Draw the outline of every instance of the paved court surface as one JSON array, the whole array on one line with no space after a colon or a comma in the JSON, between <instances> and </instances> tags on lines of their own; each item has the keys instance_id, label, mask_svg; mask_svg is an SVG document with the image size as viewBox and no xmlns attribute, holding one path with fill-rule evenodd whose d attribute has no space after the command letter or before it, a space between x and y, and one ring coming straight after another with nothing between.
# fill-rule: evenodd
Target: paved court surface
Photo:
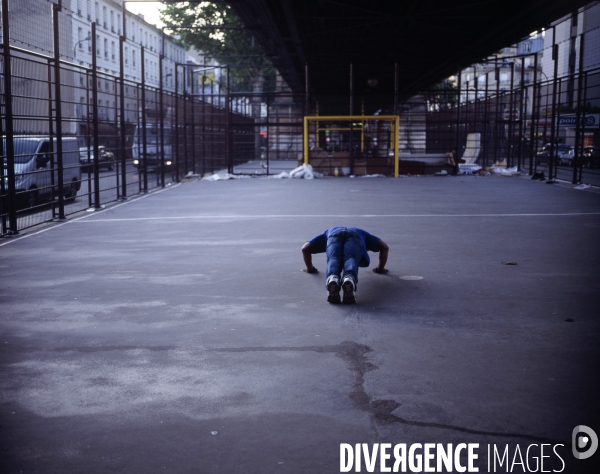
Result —
<instances>
[{"instance_id":1,"label":"paved court surface","mask_svg":"<svg viewBox=\"0 0 600 474\"><path fill-rule=\"evenodd\" d=\"M477 443L479 472L510 472L531 472L543 453L545 470L572 473L600 472L600 451L587 460L576 460L571 451L571 433L578 424L599 431L600 194L518 178L484 177L403 178L292 180L258 179L189 182L59 224L32 229L20 239L0 241L1 286L0 353L0 473L340 473L340 443L407 445L422 454L416 443ZM307 239L333 225L359 225L390 244L389 274L381 276L361 268L356 305L331 305L326 302L324 255L313 258L320 275L304 274L300 248ZM488 468L488 448L506 454L503 467ZM467 466L467 449L462 449L454 461ZM360 472L369 472L362 458Z\"/></svg>"}]
</instances>

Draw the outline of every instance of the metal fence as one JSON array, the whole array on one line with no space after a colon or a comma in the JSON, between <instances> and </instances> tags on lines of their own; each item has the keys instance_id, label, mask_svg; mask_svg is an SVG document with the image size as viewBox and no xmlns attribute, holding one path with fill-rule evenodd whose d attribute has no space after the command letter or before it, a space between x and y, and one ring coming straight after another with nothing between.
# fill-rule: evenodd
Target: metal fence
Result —
<instances>
[{"instance_id":1,"label":"metal fence","mask_svg":"<svg viewBox=\"0 0 600 474\"><path fill-rule=\"evenodd\" d=\"M599 130L600 108L591 104L600 102L600 68L551 80L533 82L528 85L522 84L497 94L486 89L475 99L424 114L423 121L426 137L424 144L426 153L452 153L459 157L477 155L476 163L486 168L495 165L514 167L531 175L544 173L544 178L600 185L600 140ZM565 94L564 87L574 81L582 87L575 89L575 100ZM527 102L534 104L530 112L524 108ZM467 93L464 89L454 93Z\"/></svg>"},{"instance_id":2,"label":"metal fence","mask_svg":"<svg viewBox=\"0 0 600 474\"><path fill-rule=\"evenodd\" d=\"M211 66L175 61L157 52L157 47L149 47L135 41L136 30L121 34L111 22L86 22L89 32L86 38L74 41L75 19L81 23L93 18L63 0L61 7L46 0L24 0L8 7L8 1L2 1L2 50L0 78L1 109L0 152L4 161L0 201L1 235L13 234L37 224L63 218L80 211L102 208L105 204L177 182L187 175L226 170L230 173L249 172L241 165L254 161L250 173L271 174L281 171L270 164L280 160L296 161L301 150L303 105L295 95L282 87L271 93L236 92L230 85L242 71L228 66ZM87 54L87 61L79 60Z\"/></svg>"},{"instance_id":3,"label":"metal fence","mask_svg":"<svg viewBox=\"0 0 600 474\"><path fill-rule=\"evenodd\" d=\"M506 48L494 57L459 72L453 80L408 102L401 113L405 119L405 133L413 132L413 143L424 154L450 154L458 160L463 157L482 167L497 165L517 168L523 172L553 180L600 185L600 53L600 6L595 3L554 24L544 32L526 38L514 47ZM405 149L411 154L405 139Z\"/></svg>"},{"instance_id":4,"label":"metal fence","mask_svg":"<svg viewBox=\"0 0 600 474\"><path fill-rule=\"evenodd\" d=\"M324 174L353 174L370 173L393 174L396 169L391 157L400 155L399 173L424 174L446 169L450 172L478 167L505 166L547 178L600 186L600 26L600 8L597 3L554 25L550 29L456 74L452 79L410 98L369 93L362 97L352 85L351 66L348 96L310 97L309 90L293 94L275 71L248 72L244 66L187 63L171 42L165 48L165 35L156 29L156 42L141 39L142 31L133 24L121 27L119 14L101 17L79 9L84 2L63 0L61 8L48 0L22 0L15 2L2 1L2 49L0 77L0 153L4 163L0 185L0 235L10 235L37 224L63 218L80 211L98 209L107 204L177 182L190 173L201 175L218 170L264 175L290 171L303 159L304 143L308 143L311 160L319 158ZM354 121L342 118L312 130L314 137L303 141L303 118L308 115L399 116L399 131L384 120ZM306 65L307 87L310 82L310 65ZM392 74L402 65L389 65Z\"/></svg>"}]
</instances>

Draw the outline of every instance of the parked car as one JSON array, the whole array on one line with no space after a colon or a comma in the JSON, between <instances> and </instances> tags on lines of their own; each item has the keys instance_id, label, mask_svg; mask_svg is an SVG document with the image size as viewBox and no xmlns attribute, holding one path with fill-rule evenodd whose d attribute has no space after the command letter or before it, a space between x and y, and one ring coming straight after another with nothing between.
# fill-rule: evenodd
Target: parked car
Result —
<instances>
[{"instance_id":1,"label":"parked car","mask_svg":"<svg viewBox=\"0 0 600 474\"><path fill-rule=\"evenodd\" d=\"M558 158L558 162L559 166L572 166L575 155L575 148L571 146L567 149L567 150L561 153L559 151Z\"/></svg>"},{"instance_id":2,"label":"parked car","mask_svg":"<svg viewBox=\"0 0 600 474\"><path fill-rule=\"evenodd\" d=\"M584 166L588 168L595 167L600 167L600 147L589 146L584 148L582 154L582 162Z\"/></svg>"},{"instance_id":3,"label":"parked car","mask_svg":"<svg viewBox=\"0 0 600 474\"><path fill-rule=\"evenodd\" d=\"M56 140L51 147L50 137L18 136L13 138L14 157L15 188L24 207L32 208L42 201L46 201L57 195L58 173L56 161ZM77 153L78 149L77 139L73 137L62 137L63 188L62 193L66 200L74 200L81 186L81 176ZM3 149L6 150L6 139L3 139ZM5 156L4 161L6 167L7 160Z\"/></svg>"},{"instance_id":4,"label":"parked car","mask_svg":"<svg viewBox=\"0 0 600 474\"><path fill-rule=\"evenodd\" d=\"M544 145L540 151L536 155L536 165L544 164L548 164L549 162L550 155L554 147L549 143ZM562 154L568 151L570 145L560 143L556 145L556 149L555 156L557 158Z\"/></svg>"},{"instance_id":5,"label":"parked car","mask_svg":"<svg viewBox=\"0 0 600 474\"><path fill-rule=\"evenodd\" d=\"M106 150L105 146L101 145L98 147L99 157L100 155L99 164L99 168L106 168L111 172L114 168L115 162L114 157L114 153ZM79 152L80 162L84 170L90 169L89 170L93 169L93 159L94 161L93 152L93 147L80 147Z\"/></svg>"}]
</instances>

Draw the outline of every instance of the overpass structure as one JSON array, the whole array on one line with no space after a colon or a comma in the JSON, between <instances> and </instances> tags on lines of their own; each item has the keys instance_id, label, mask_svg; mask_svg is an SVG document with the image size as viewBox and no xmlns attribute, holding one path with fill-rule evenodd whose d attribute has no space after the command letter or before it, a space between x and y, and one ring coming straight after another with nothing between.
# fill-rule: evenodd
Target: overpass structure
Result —
<instances>
[{"instance_id":1,"label":"overpass structure","mask_svg":"<svg viewBox=\"0 0 600 474\"><path fill-rule=\"evenodd\" d=\"M304 91L308 75L309 90L317 96L343 93L353 87L354 94L365 96L390 95L397 89L399 96L407 98L455 73L461 68L480 61L537 30L548 27L550 23L590 2L583 0L531 0L473 1L467 0L440 2L430 0L416 1L305 0L294 2L290 0L234 0L229 3L253 33L289 86L296 91ZM348 80L352 64L352 86ZM393 66L397 64L396 85Z\"/></svg>"}]
</instances>

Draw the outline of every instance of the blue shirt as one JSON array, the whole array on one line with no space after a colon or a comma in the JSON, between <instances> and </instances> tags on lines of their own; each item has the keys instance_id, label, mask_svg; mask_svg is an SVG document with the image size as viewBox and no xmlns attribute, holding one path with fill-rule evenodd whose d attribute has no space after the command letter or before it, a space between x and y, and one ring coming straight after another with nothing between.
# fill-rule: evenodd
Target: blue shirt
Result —
<instances>
[{"instance_id":1,"label":"blue shirt","mask_svg":"<svg viewBox=\"0 0 600 474\"><path fill-rule=\"evenodd\" d=\"M379 252L379 248L378 243L381 239L359 228L353 227L345 227L335 226L312 238L309 242L311 245L311 254L322 253L326 252L328 238L333 231L339 229L345 229L356 232L360 237L362 243L363 255L359 264L360 267L368 267L370 263L370 259L368 251Z\"/></svg>"}]
</instances>

